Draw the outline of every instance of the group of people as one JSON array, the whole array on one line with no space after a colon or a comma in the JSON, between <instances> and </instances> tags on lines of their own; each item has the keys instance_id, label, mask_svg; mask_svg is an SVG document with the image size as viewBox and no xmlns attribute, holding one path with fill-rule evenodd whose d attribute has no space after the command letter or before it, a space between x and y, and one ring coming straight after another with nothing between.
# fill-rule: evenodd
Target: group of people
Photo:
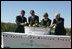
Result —
<instances>
[{"instance_id":1,"label":"group of people","mask_svg":"<svg viewBox=\"0 0 72 49\"><path fill-rule=\"evenodd\" d=\"M44 17L41 21L41 25L39 22L39 16L35 15L35 11L33 10L30 11L31 16L28 17L28 24L27 22L27 18L25 16L25 12L26 11L22 10L19 16L16 16L16 20L17 26L15 32L18 32L25 33L25 32L24 28L25 30L24 26L30 26L37 27L41 26L46 27L52 27L55 26L55 35L65 35L66 33L65 29L64 28L64 19L60 17L60 13L58 13L55 15L55 19L54 19L52 24L54 25L51 26L51 21L52 23L51 19L48 18L49 14L48 16L48 13L46 13L42 16Z\"/></svg>"}]
</instances>

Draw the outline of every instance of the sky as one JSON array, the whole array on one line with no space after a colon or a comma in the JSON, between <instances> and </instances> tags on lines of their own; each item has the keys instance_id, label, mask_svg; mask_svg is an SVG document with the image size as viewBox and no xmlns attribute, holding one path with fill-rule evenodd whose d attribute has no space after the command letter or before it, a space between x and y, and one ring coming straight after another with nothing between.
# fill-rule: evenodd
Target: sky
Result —
<instances>
[{"instance_id":1,"label":"sky","mask_svg":"<svg viewBox=\"0 0 72 49\"><path fill-rule=\"evenodd\" d=\"M27 20L30 15L30 10L34 10L36 15L38 15L40 20L40 22L43 18L44 13L46 13L46 11L49 15L49 17L52 21L53 22L54 17L55 19L55 13L61 13L61 17L64 18L65 22L64 20L64 26L68 28L71 28L71 1L1 1L1 22L7 22L5 23L9 22L12 23L16 23L15 20L16 20L16 16L20 15L20 12L21 10L25 10L26 14L25 12L25 18L26 16Z\"/></svg>"}]
</instances>

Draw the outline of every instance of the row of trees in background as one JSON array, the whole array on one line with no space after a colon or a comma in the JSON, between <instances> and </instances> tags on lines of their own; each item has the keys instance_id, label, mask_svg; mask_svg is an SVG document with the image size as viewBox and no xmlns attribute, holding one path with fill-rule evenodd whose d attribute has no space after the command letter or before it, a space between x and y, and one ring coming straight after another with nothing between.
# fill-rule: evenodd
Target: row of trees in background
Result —
<instances>
[{"instance_id":1,"label":"row of trees in background","mask_svg":"<svg viewBox=\"0 0 72 49\"><path fill-rule=\"evenodd\" d=\"M1 32L14 32L16 28L16 24L14 23L5 23L1 22ZM67 35L71 35L71 28L65 28L67 32ZM53 30L54 30L54 29L53 28Z\"/></svg>"},{"instance_id":2,"label":"row of trees in background","mask_svg":"<svg viewBox=\"0 0 72 49\"><path fill-rule=\"evenodd\" d=\"M1 32L14 32L16 27L16 24L14 23L5 23L1 22Z\"/></svg>"}]
</instances>

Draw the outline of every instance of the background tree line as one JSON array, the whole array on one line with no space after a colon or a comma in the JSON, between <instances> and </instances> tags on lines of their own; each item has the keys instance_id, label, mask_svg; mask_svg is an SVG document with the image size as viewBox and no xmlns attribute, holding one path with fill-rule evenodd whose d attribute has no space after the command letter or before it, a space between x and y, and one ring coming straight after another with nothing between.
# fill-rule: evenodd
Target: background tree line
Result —
<instances>
[{"instance_id":1,"label":"background tree line","mask_svg":"<svg viewBox=\"0 0 72 49\"><path fill-rule=\"evenodd\" d=\"M16 24L14 23L7 23L1 22L1 32L15 32L16 26ZM66 31L66 35L70 35L71 37L71 28L65 28L67 32ZM54 27L52 31L53 33L54 29ZM40 21L40 23L41 23L41 22Z\"/></svg>"}]
</instances>

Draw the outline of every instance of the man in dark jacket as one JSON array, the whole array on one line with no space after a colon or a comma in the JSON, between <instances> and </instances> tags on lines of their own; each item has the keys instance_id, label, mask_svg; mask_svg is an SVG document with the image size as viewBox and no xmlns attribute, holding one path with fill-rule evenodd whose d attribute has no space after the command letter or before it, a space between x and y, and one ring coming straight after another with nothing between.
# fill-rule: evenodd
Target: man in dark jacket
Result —
<instances>
[{"instance_id":1,"label":"man in dark jacket","mask_svg":"<svg viewBox=\"0 0 72 49\"><path fill-rule=\"evenodd\" d=\"M22 15L16 16L16 22L17 26L15 32L25 33L24 26L26 25L27 21L26 17L24 17L25 13L24 9L23 11L22 9L21 14Z\"/></svg>"},{"instance_id":2,"label":"man in dark jacket","mask_svg":"<svg viewBox=\"0 0 72 49\"><path fill-rule=\"evenodd\" d=\"M53 24L56 24L55 31L55 35L65 35L66 33L66 31L64 27L64 19L60 17L60 13L58 13L54 16L57 17L53 20Z\"/></svg>"},{"instance_id":3,"label":"man in dark jacket","mask_svg":"<svg viewBox=\"0 0 72 49\"><path fill-rule=\"evenodd\" d=\"M39 17L36 15L35 14L34 10L31 10L30 12L31 16L28 18L29 26L38 26L39 24Z\"/></svg>"}]
</instances>

